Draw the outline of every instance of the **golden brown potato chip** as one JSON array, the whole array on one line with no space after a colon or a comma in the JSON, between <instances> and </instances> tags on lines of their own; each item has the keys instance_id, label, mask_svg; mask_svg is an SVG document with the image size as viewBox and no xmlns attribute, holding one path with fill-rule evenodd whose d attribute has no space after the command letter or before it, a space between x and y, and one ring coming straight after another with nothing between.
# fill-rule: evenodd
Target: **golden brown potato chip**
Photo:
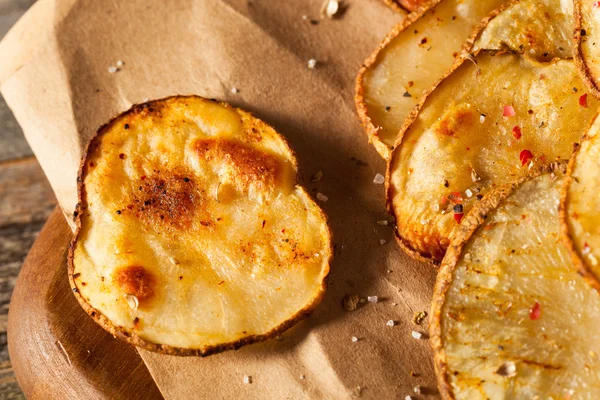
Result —
<instances>
[{"instance_id":1,"label":"golden brown potato chip","mask_svg":"<svg viewBox=\"0 0 600 400\"><path fill-rule=\"evenodd\" d=\"M600 5L597 1L585 0L574 0L575 27L574 30L575 50L574 52L576 61L583 78L589 89L596 97L600 97Z\"/></svg>"},{"instance_id":2,"label":"golden brown potato chip","mask_svg":"<svg viewBox=\"0 0 600 400\"><path fill-rule=\"evenodd\" d=\"M168 98L136 106L105 125L89 144L81 169L79 181L80 201L76 219L78 227L69 258L69 274L73 290L84 309L109 332L133 344L154 351L179 355L206 355L272 337L291 326L310 312L322 298L331 255L331 239L326 217L302 187L296 184L297 162L285 140L272 128L248 113L224 104L192 96Z\"/></svg>"},{"instance_id":3,"label":"golden brown potato chip","mask_svg":"<svg viewBox=\"0 0 600 400\"><path fill-rule=\"evenodd\" d=\"M584 87L572 60L556 60L550 63L542 63L513 54L490 55L485 52L456 66L424 99L420 109L415 109L401 131L399 143L388 165L387 184L388 207L397 219L397 237L401 245L412 255L435 261L441 260L451 238L450 233L462 216L489 190L526 174L531 165L540 164L570 157L573 146L588 127L598 107L598 101L585 94Z\"/></svg>"},{"instance_id":4,"label":"golden brown potato chip","mask_svg":"<svg viewBox=\"0 0 600 400\"><path fill-rule=\"evenodd\" d=\"M434 292L432 311L431 342L435 352L435 364L441 396L447 399L600 399L600 295L578 273L560 239L560 226L558 209L561 183L560 172L554 171L491 192L466 216L443 261Z\"/></svg>"},{"instance_id":5,"label":"golden brown potato chip","mask_svg":"<svg viewBox=\"0 0 600 400\"><path fill-rule=\"evenodd\" d=\"M600 290L600 198L599 194L600 184L600 171L599 167L600 155L600 120L597 116L594 122L571 159L562 197L562 211L563 231L567 247L572 253L575 264L579 267L582 274L590 279L592 284Z\"/></svg>"},{"instance_id":6,"label":"golden brown potato chip","mask_svg":"<svg viewBox=\"0 0 600 400\"><path fill-rule=\"evenodd\" d=\"M402 22L395 26L376 50L365 62L357 77L355 102L362 123L371 141L381 156L388 160L400 129L405 119L424 93L451 67L455 57L478 23L493 10L508 0L444 0L425 13L413 13Z\"/></svg>"},{"instance_id":7,"label":"golden brown potato chip","mask_svg":"<svg viewBox=\"0 0 600 400\"><path fill-rule=\"evenodd\" d=\"M383 0L389 7L397 11L404 12L406 11L411 12L418 11L419 9L428 8L434 6L432 5L442 0Z\"/></svg>"},{"instance_id":8,"label":"golden brown potato chip","mask_svg":"<svg viewBox=\"0 0 600 400\"><path fill-rule=\"evenodd\" d=\"M569 59L573 57L572 44L572 33L574 21L573 14L573 5L572 1L550 0L521 0L514 2L508 3L491 16L489 20L484 22L481 27L471 51L476 52L480 50L511 50L541 61L549 61L555 58Z\"/></svg>"}]
</instances>

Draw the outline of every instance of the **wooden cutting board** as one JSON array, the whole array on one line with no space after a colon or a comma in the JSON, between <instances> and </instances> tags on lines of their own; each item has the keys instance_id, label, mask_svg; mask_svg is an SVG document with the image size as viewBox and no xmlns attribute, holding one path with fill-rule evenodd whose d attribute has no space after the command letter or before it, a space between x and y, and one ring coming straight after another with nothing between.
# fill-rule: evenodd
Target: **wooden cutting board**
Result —
<instances>
[{"instance_id":1,"label":"wooden cutting board","mask_svg":"<svg viewBox=\"0 0 600 400\"><path fill-rule=\"evenodd\" d=\"M162 395L135 348L112 337L85 314L70 291L66 270L67 250L72 234L58 206L50 217L26 259L16 283L10 306L8 326L8 344L11 361L20 386L29 399L161 399Z\"/></svg>"}]
</instances>

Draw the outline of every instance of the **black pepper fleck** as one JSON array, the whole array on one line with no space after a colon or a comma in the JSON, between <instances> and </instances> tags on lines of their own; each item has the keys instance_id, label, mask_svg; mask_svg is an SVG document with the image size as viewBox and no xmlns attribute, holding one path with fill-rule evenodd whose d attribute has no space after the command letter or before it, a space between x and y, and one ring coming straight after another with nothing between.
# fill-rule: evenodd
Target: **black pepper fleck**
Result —
<instances>
[{"instance_id":1,"label":"black pepper fleck","mask_svg":"<svg viewBox=\"0 0 600 400\"><path fill-rule=\"evenodd\" d=\"M454 205L453 209L454 213L463 213L463 208L462 204L457 204L455 205Z\"/></svg>"}]
</instances>

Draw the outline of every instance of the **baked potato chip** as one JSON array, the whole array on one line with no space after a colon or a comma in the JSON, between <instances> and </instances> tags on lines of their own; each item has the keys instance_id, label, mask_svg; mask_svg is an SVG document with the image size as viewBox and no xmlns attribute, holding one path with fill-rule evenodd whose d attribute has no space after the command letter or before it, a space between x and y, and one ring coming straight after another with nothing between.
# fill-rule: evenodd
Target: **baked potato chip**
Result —
<instances>
[{"instance_id":1,"label":"baked potato chip","mask_svg":"<svg viewBox=\"0 0 600 400\"><path fill-rule=\"evenodd\" d=\"M580 0L574 0L575 27L574 32L575 49L574 53L577 64L583 79L594 96L600 98L600 21L599 14L600 10L599 3L588 0L584 1Z\"/></svg>"},{"instance_id":2,"label":"baked potato chip","mask_svg":"<svg viewBox=\"0 0 600 400\"><path fill-rule=\"evenodd\" d=\"M75 295L85 310L109 332L135 345L154 351L178 355L206 355L272 337L291 326L313 309L323 296L332 253L330 233L324 214L302 187L296 185L297 162L285 140L272 128L248 113L224 104L192 96L168 98L136 106L104 126L89 144L80 172L79 185L80 202L76 218L78 227L69 256L69 276Z\"/></svg>"},{"instance_id":3,"label":"baked potato chip","mask_svg":"<svg viewBox=\"0 0 600 400\"><path fill-rule=\"evenodd\" d=\"M541 61L549 61L555 58L568 59L573 58L572 43L572 32L574 23L573 12L573 5L572 1L550 0L521 0L507 4L494 13L480 28L481 30L471 50L475 52L482 50L511 50Z\"/></svg>"},{"instance_id":4,"label":"baked potato chip","mask_svg":"<svg viewBox=\"0 0 600 400\"><path fill-rule=\"evenodd\" d=\"M435 366L442 398L449 399L600 399L600 306L600 296L574 268L567 250L560 240L559 201L561 182L558 170L491 192L466 216L445 257L436 284L432 306L431 341L435 354Z\"/></svg>"},{"instance_id":5,"label":"baked potato chip","mask_svg":"<svg viewBox=\"0 0 600 400\"><path fill-rule=\"evenodd\" d=\"M600 186L600 170L598 166L600 158L600 118L596 118L590 129L586 134L571 159L563 191L561 212L563 225L563 236L566 240L566 245L573 255L574 262L579 268L582 275L586 276L596 288L600 289L600 200L598 193Z\"/></svg>"},{"instance_id":6,"label":"baked potato chip","mask_svg":"<svg viewBox=\"0 0 600 400\"><path fill-rule=\"evenodd\" d=\"M417 11L424 8L429 8L441 0L383 0L383 2L393 9L397 11L404 12L412 12Z\"/></svg>"},{"instance_id":7,"label":"baked potato chip","mask_svg":"<svg viewBox=\"0 0 600 400\"><path fill-rule=\"evenodd\" d=\"M584 86L572 60L556 60L547 64L513 54L490 54L483 52L474 58L455 65L451 72L424 99L419 109L415 109L400 132L400 140L388 164L387 181L388 210L396 217L397 227L396 235L401 245L414 257L440 262L451 239L450 232L481 196L494 187L506 183L526 174L531 165L569 159L573 146L588 128L599 102L584 93Z\"/></svg>"},{"instance_id":8,"label":"baked potato chip","mask_svg":"<svg viewBox=\"0 0 600 400\"><path fill-rule=\"evenodd\" d=\"M493 10L508 0L444 0L425 13L413 13L393 28L373 54L366 60L357 77L355 103L363 126L375 148L383 158L388 159L400 129L404 121L424 93L451 67L462 46L479 22Z\"/></svg>"}]
</instances>

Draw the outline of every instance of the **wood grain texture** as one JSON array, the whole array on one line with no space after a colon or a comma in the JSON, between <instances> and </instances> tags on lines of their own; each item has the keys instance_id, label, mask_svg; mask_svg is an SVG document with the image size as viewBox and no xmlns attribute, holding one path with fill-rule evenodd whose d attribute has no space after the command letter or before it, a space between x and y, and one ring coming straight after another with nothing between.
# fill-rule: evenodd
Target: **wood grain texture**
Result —
<instances>
[{"instance_id":1,"label":"wood grain texture","mask_svg":"<svg viewBox=\"0 0 600 400\"><path fill-rule=\"evenodd\" d=\"M27 253L35 240L43 224L56 205L56 201L51 189L39 165L35 159L31 157L26 159L0 163L0 399L12 399L23 398L23 394L16 381L8 355L7 342L7 316L9 308L9 302L16 278ZM4 143L0 139L0 146Z\"/></svg>"},{"instance_id":2,"label":"wood grain texture","mask_svg":"<svg viewBox=\"0 0 600 400\"><path fill-rule=\"evenodd\" d=\"M28 399L162 399L161 394L134 347L115 339L97 325L83 311L70 291L66 270L66 258L68 245L72 234L58 207L52 214L26 259L16 284L11 303L8 325L8 340L12 363L22 388Z\"/></svg>"}]
</instances>

